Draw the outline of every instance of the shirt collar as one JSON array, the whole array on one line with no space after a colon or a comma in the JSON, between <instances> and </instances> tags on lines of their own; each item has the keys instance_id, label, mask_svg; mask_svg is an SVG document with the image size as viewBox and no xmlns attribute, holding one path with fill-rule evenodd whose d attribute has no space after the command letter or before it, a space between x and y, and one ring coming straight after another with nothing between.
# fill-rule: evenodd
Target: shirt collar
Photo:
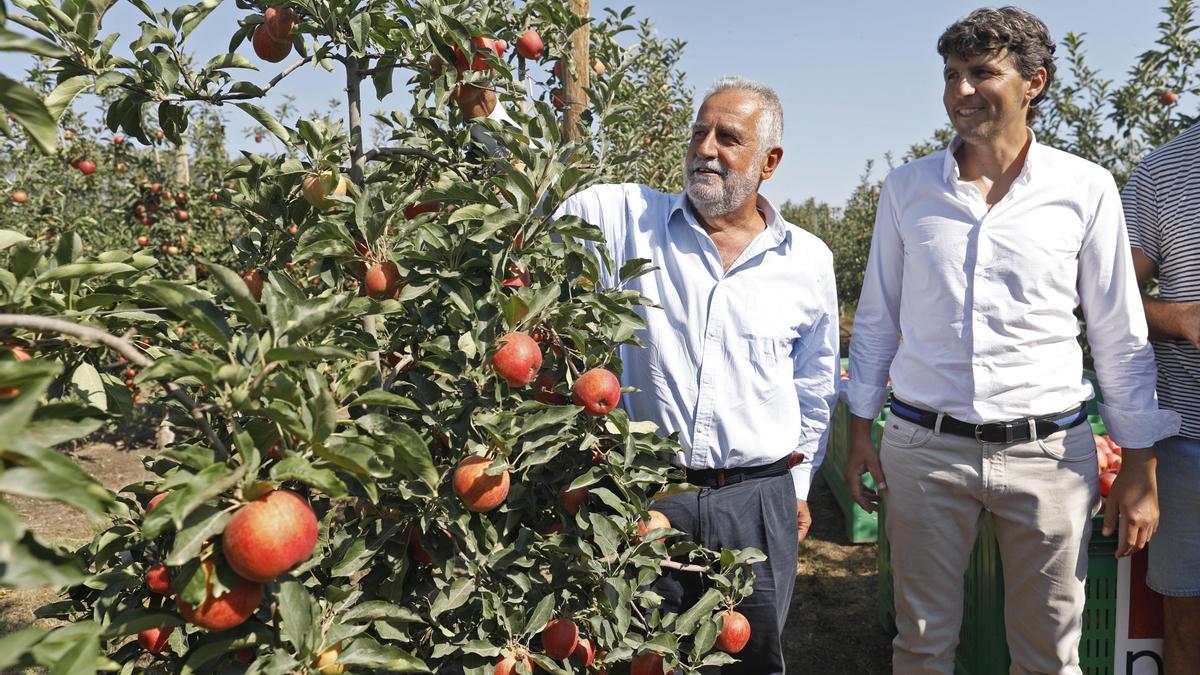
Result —
<instances>
[{"instance_id":1,"label":"shirt collar","mask_svg":"<svg viewBox=\"0 0 1200 675\"><path fill-rule=\"evenodd\" d=\"M778 210L762 195L758 193L756 203L757 207L763 214L769 236L773 245L778 245L787 239L789 235L788 223L779 214ZM676 212L681 213L687 223L703 231L703 227L693 212L688 206L686 191L673 195L670 211L668 215L668 222L675 217Z\"/></svg>"},{"instance_id":2,"label":"shirt collar","mask_svg":"<svg viewBox=\"0 0 1200 675\"><path fill-rule=\"evenodd\" d=\"M955 153L963 143L961 137L956 134L944 152L943 165L943 177L946 182L952 185L958 181L960 173ZM1033 130L1027 127L1031 140L1029 150L1022 170L1014 182L1019 184L1029 182L1035 170L1034 166L1039 160L1042 149Z\"/></svg>"}]
</instances>

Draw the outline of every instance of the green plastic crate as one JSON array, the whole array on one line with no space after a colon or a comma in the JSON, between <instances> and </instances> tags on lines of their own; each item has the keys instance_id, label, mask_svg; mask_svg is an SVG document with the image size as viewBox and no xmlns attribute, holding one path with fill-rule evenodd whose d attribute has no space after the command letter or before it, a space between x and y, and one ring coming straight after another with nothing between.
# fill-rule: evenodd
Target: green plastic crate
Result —
<instances>
[{"instance_id":1,"label":"green plastic crate","mask_svg":"<svg viewBox=\"0 0 1200 675\"><path fill-rule=\"evenodd\" d=\"M964 576L964 613L955 662L958 675L1006 675L1010 664L1004 625L1004 590L1002 566L990 514L985 512L981 521L980 533ZM1101 535L1103 517L1097 516L1092 523L1093 532L1089 547L1088 575L1086 579L1082 637L1079 650L1081 667L1086 675L1114 675L1117 567L1114 556L1117 539ZM880 510L878 569L881 625L890 633L895 633L894 594L890 562L890 549L884 529L886 514Z\"/></svg>"},{"instance_id":2,"label":"green plastic crate","mask_svg":"<svg viewBox=\"0 0 1200 675\"><path fill-rule=\"evenodd\" d=\"M870 543L877 541L877 514L864 511L852 498L849 487L845 481L844 472L847 461L850 414L846 403L839 401L831 418L829 436L824 460L820 469L820 474L830 488L842 512L847 539L853 543ZM864 483L873 489L875 485L868 474L864 479Z\"/></svg>"}]
</instances>

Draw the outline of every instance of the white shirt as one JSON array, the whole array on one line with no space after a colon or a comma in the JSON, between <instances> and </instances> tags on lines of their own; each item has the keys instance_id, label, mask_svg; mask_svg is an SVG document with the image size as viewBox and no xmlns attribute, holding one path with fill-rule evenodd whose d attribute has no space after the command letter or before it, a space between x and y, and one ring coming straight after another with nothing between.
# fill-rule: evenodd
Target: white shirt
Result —
<instances>
[{"instance_id":1,"label":"white shirt","mask_svg":"<svg viewBox=\"0 0 1200 675\"><path fill-rule=\"evenodd\" d=\"M637 308L647 327L636 332L645 348L621 345L622 384L639 390L621 397L631 419L654 421L663 435L678 432L682 448L675 461L681 466L696 469L756 466L772 463L798 450L806 459L791 470L798 498L806 500L813 473L823 457L827 429L838 386L838 316L831 252L818 238L785 222L763 197L758 200L767 225L726 271L715 244L693 215L683 194L664 194L639 184L595 186L569 198L555 215L576 215L602 229L614 266L601 279L607 288L623 284L616 272L628 259L649 259L657 269L623 283L624 288L642 293L654 306Z\"/></svg>"},{"instance_id":2,"label":"white shirt","mask_svg":"<svg viewBox=\"0 0 1200 675\"><path fill-rule=\"evenodd\" d=\"M949 147L894 170L881 191L871 249L850 347L849 403L852 414L872 419L884 405L889 370L896 398L973 423L992 422L1062 412L1095 395L1083 375L1075 306L1082 305L1097 375L1104 397L1099 409L1113 440L1122 447L1143 448L1178 432L1179 415L1159 408L1155 395L1155 369L1118 191L1112 176L1102 167L1032 140L1023 169L1005 196L989 210L980 190L961 179L954 152L962 141L956 138Z\"/></svg>"}]
</instances>

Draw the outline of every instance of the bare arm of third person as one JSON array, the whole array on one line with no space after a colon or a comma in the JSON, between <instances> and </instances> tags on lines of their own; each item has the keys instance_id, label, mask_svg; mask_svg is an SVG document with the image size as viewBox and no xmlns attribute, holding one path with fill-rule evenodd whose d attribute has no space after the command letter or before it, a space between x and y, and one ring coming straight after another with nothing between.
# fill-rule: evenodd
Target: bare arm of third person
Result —
<instances>
[{"instance_id":1,"label":"bare arm of third person","mask_svg":"<svg viewBox=\"0 0 1200 675\"><path fill-rule=\"evenodd\" d=\"M1148 283L1157 273L1157 265L1139 248L1131 248L1133 261L1139 287L1143 290L1142 299L1151 340L1159 340L1177 338L1185 339L1200 350L1200 303L1185 303L1165 301L1146 295L1144 291Z\"/></svg>"}]
</instances>

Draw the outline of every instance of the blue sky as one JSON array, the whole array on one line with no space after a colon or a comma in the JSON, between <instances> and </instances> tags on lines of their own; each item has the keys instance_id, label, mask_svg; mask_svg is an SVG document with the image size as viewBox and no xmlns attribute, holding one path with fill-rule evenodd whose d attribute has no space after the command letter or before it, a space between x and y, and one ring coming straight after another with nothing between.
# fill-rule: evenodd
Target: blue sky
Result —
<instances>
[{"instance_id":1,"label":"blue sky","mask_svg":"<svg viewBox=\"0 0 1200 675\"><path fill-rule=\"evenodd\" d=\"M979 4L941 0L884 1L848 0L813 2L809 0L643 0L626 4L592 0L593 6L635 4L636 15L652 19L661 36L687 40L681 65L698 96L719 76L737 74L767 82L779 90L786 113L785 154L781 168L762 191L773 200L817 198L840 206L853 189L868 159L881 160L888 149L900 154L912 143L924 139L946 120L941 104L940 61L933 46L944 27ZM1152 47L1161 13L1158 0L1029 0L1021 5L1043 18L1059 41L1066 32L1085 32L1088 60L1105 77L1122 81L1139 53ZM340 95L340 75L306 67L284 81L274 93L295 95L300 110L325 110L327 100ZM225 50L240 10L226 0L196 33L193 43L203 60ZM237 109L225 113L231 132L231 150L256 148L253 141L236 132L253 124ZM103 33L134 25L140 16L123 2L107 17ZM0 52L0 71L17 77L25 67L22 58ZM408 102L396 94L382 102L389 108L407 109ZM248 79L264 82L279 70L272 66ZM137 29L127 27L117 45L126 45L136 37ZM1197 103L1183 96L1180 111L1194 111ZM368 96L367 112L382 109L372 96ZM167 6L160 0L150 0L153 7ZM250 56L249 44L238 48ZM884 171L880 160L875 174Z\"/></svg>"}]
</instances>

